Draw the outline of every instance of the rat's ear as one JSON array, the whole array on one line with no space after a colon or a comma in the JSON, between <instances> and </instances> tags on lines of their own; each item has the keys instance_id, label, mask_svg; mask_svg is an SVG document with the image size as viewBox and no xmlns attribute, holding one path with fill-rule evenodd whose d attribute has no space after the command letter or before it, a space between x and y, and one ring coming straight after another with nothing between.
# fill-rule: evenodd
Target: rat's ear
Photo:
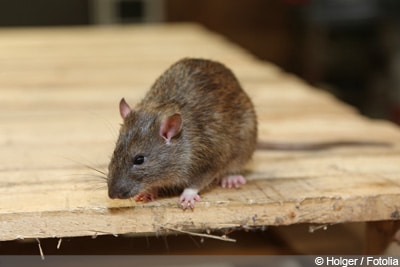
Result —
<instances>
[{"instance_id":1,"label":"rat's ear","mask_svg":"<svg viewBox=\"0 0 400 267\"><path fill-rule=\"evenodd\" d=\"M124 119L128 116L128 114L132 111L130 107L126 102L124 98L123 97L120 101L119 105L119 109L121 117Z\"/></svg>"},{"instance_id":2,"label":"rat's ear","mask_svg":"<svg viewBox=\"0 0 400 267\"><path fill-rule=\"evenodd\" d=\"M172 138L180 133L180 132L182 128L182 118L180 114L177 113L173 115L165 118L161 121L160 129L159 133L161 137L162 137L166 140L167 144L169 144Z\"/></svg>"}]
</instances>

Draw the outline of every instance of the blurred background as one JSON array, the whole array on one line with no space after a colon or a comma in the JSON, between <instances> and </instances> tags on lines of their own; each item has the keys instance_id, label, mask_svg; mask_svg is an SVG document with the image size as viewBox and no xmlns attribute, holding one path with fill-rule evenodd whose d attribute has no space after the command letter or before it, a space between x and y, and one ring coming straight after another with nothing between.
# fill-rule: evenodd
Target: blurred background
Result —
<instances>
[{"instance_id":1,"label":"blurred background","mask_svg":"<svg viewBox=\"0 0 400 267\"><path fill-rule=\"evenodd\" d=\"M286 71L296 74L311 84L331 92L342 100L356 107L364 114L371 117L389 119L400 124L400 1L396 0L247 0L206 0L198 1L176 0L2 0L0 4L0 27L62 26L122 24L132 24L178 22L197 22L211 30L219 33L253 53L257 57L274 63Z\"/></svg>"}]
</instances>

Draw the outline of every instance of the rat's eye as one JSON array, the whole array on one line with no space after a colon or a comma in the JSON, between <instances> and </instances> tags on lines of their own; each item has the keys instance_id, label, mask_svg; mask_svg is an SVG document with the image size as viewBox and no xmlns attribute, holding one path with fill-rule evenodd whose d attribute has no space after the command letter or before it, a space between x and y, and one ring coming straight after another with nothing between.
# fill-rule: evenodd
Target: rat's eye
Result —
<instances>
[{"instance_id":1,"label":"rat's eye","mask_svg":"<svg viewBox=\"0 0 400 267\"><path fill-rule=\"evenodd\" d=\"M142 155L136 155L133 162L134 165L140 165L144 163L145 159L146 158Z\"/></svg>"}]
</instances>

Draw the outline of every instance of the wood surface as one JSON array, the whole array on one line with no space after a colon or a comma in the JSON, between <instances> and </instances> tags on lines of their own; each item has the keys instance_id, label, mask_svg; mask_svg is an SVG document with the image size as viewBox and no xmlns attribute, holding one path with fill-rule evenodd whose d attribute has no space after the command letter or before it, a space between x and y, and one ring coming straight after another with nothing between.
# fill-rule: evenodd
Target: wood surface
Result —
<instances>
[{"instance_id":1,"label":"wood surface","mask_svg":"<svg viewBox=\"0 0 400 267\"><path fill-rule=\"evenodd\" d=\"M389 122L368 119L358 114L356 110L340 102L330 95L308 85L294 76L285 73L275 66L257 59L244 50L225 39L198 26L187 24L84 28L0 29L0 240L11 240L24 238L65 237L106 234L156 234L178 230L205 233L209 230L234 227L252 228L267 225L287 225L299 223L331 224L360 221L399 220L400 186L400 129ZM88 165L106 172L121 121L118 111L118 102L122 96L133 105L140 100L157 77L170 65L182 57L202 57L221 61L233 70L255 103L259 119L260 141L288 143L347 141L388 142L391 146L345 146L315 151L279 151L257 150L245 173L249 183L237 190L214 187L201 194L202 200L193 211L178 209L177 196L162 198L150 203L136 203L132 200L110 200L107 195L106 184Z\"/></svg>"}]
</instances>

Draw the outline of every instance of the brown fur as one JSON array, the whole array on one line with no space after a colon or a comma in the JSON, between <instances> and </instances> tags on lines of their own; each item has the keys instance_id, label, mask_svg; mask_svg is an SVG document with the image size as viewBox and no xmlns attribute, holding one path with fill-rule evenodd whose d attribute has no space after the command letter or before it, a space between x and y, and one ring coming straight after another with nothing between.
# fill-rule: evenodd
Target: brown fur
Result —
<instances>
[{"instance_id":1,"label":"brown fur","mask_svg":"<svg viewBox=\"0 0 400 267\"><path fill-rule=\"evenodd\" d=\"M159 77L143 99L137 106L124 120L112 159L109 165L108 184L110 197L125 198L134 196L141 192L156 191L160 189L176 189L180 191L188 187L201 189L227 175L240 173L244 165L251 157L255 149L257 137L257 123L255 111L249 98L243 90L232 72L222 64L208 60L187 58L181 60L174 64ZM168 145L159 133L162 120L176 113L180 114L182 118L182 129L179 134L173 137ZM133 158L140 153L146 157L145 163L138 166L133 166Z\"/></svg>"}]
</instances>

